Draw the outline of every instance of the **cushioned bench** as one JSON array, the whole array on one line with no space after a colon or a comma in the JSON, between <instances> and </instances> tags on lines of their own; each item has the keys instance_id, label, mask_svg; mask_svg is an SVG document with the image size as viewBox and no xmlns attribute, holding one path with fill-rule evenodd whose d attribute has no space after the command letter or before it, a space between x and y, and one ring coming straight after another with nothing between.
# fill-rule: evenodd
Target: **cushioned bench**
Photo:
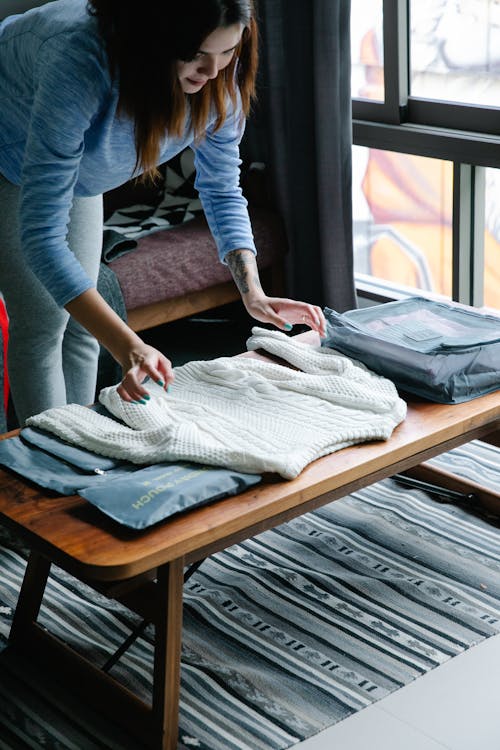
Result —
<instances>
[{"instance_id":1,"label":"cushioned bench","mask_svg":"<svg viewBox=\"0 0 500 750\"><path fill-rule=\"evenodd\" d=\"M124 298L129 325L137 331L187 316L231 302L240 297L228 267L219 262L215 245L204 217L200 216L185 224L149 235L139 240L137 249L111 262L109 266L117 276ZM274 294L280 294L282 285L281 264L285 242L281 225L276 215L269 211L257 210L251 212L253 229L258 251L258 265L262 272L262 279L266 290L272 289Z\"/></svg>"}]
</instances>

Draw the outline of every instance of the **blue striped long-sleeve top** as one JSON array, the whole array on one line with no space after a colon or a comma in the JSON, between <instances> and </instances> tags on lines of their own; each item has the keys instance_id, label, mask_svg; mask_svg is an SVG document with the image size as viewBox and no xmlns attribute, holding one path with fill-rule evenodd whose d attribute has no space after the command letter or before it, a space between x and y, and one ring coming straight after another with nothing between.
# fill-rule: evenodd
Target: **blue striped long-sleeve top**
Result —
<instances>
[{"instance_id":1,"label":"blue striped long-sleeve top","mask_svg":"<svg viewBox=\"0 0 500 750\"><path fill-rule=\"evenodd\" d=\"M94 285L67 245L67 225L73 197L97 195L122 184L132 177L136 159L133 122L123 115L117 116L118 86L110 77L105 49L97 28L97 19L88 13L86 0L56 0L20 15L11 16L0 23L0 173L14 184L21 186L21 244L29 265L60 306L65 304ZM229 251L240 248L255 249L246 203L239 186L239 146L244 127L240 109L232 108L222 128L213 133L215 116L209 119L206 137L195 143L188 119L181 138L164 137L158 163L166 161L189 145L195 150L196 184L222 263Z\"/></svg>"}]
</instances>

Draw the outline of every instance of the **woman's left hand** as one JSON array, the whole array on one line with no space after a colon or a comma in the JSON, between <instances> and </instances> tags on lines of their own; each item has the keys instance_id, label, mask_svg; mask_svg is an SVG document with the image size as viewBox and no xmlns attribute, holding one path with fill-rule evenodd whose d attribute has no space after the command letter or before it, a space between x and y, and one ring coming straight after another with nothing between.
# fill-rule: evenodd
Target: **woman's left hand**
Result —
<instances>
[{"instance_id":1,"label":"woman's left hand","mask_svg":"<svg viewBox=\"0 0 500 750\"><path fill-rule=\"evenodd\" d=\"M321 338L326 335L326 320L320 307L310 304L285 298L269 297L263 293L257 294L242 294L242 299L249 314L257 320L274 325L281 330L289 331L294 324L305 325L318 332Z\"/></svg>"}]
</instances>

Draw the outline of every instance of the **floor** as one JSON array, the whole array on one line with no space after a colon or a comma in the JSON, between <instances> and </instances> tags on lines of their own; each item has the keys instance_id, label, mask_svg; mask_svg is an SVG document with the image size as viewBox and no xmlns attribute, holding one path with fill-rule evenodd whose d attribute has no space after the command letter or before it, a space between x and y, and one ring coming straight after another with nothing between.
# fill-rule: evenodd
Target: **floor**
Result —
<instances>
[{"instance_id":1,"label":"floor","mask_svg":"<svg viewBox=\"0 0 500 750\"><path fill-rule=\"evenodd\" d=\"M498 667L492 669L490 665L500 665L500 634L483 642L384 699L306 741L294 746L294 750L359 750L368 746L374 750L500 750L500 711L498 687ZM157 328L144 334L144 338L165 352L176 366L192 358L208 359L218 356L232 355L245 350L245 342L250 334L253 323L239 305L231 305L192 319Z\"/></svg>"},{"instance_id":2,"label":"floor","mask_svg":"<svg viewBox=\"0 0 500 750\"><path fill-rule=\"evenodd\" d=\"M500 750L500 722L498 716L498 669L491 666L500 664L500 634L468 650L384 699L306 741L294 746L294 750L359 750L368 746L376 750Z\"/></svg>"}]
</instances>

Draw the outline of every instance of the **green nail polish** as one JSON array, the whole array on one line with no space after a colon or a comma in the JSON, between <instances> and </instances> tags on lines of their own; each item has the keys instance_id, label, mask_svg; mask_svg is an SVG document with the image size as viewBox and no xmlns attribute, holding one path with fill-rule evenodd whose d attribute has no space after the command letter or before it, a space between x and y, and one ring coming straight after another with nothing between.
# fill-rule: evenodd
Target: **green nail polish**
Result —
<instances>
[{"instance_id":1,"label":"green nail polish","mask_svg":"<svg viewBox=\"0 0 500 750\"><path fill-rule=\"evenodd\" d=\"M171 387L169 384L166 389L167 393L170 392L171 388Z\"/></svg>"},{"instance_id":2,"label":"green nail polish","mask_svg":"<svg viewBox=\"0 0 500 750\"><path fill-rule=\"evenodd\" d=\"M141 397L147 401L147 400L151 400L149 399L151 398L149 394L145 394Z\"/></svg>"},{"instance_id":3,"label":"green nail polish","mask_svg":"<svg viewBox=\"0 0 500 750\"><path fill-rule=\"evenodd\" d=\"M160 379L156 381L159 386L162 387L164 386L164 384L163 380Z\"/></svg>"},{"instance_id":4,"label":"green nail polish","mask_svg":"<svg viewBox=\"0 0 500 750\"><path fill-rule=\"evenodd\" d=\"M285 323L284 325L284 329L287 331L291 331L293 326L289 323Z\"/></svg>"}]
</instances>

